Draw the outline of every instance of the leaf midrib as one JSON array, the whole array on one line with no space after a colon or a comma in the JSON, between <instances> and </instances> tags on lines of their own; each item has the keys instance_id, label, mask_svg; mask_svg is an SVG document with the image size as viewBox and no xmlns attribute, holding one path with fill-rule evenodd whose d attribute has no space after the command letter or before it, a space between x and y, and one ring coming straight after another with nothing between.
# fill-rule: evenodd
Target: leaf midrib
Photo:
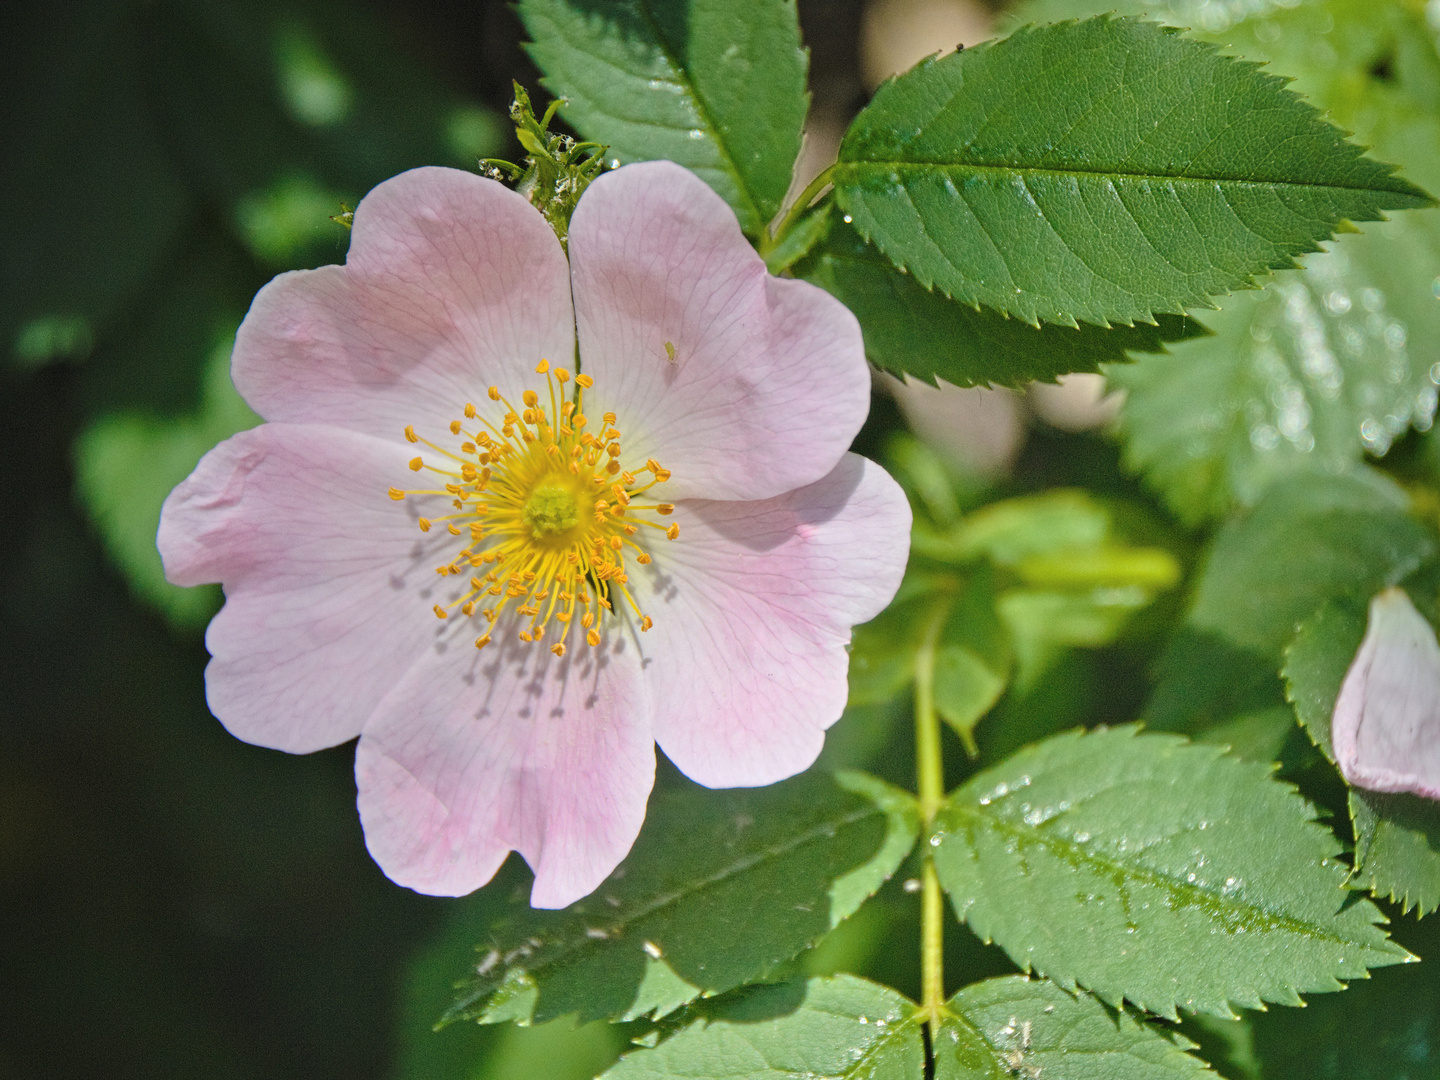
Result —
<instances>
[{"instance_id":1,"label":"leaf midrib","mask_svg":"<svg viewBox=\"0 0 1440 1080\"><path fill-rule=\"evenodd\" d=\"M654 18L649 0L638 0L636 7L650 32L656 48L672 72L680 73L680 77L664 80L682 91L691 102L701 123L720 156L720 169L733 180L738 194L755 220L763 227L763 214L722 135L709 106L686 67L677 60L670 43ZM568 37L572 47L629 78L639 78L636 74ZM636 123L664 130L680 131L685 129L651 120L626 117L596 105L595 110L629 123Z\"/></svg>"},{"instance_id":2,"label":"leaf midrib","mask_svg":"<svg viewBox=\"0 0 1440 1080\"><path fill-rule=\"evenodd\" d=\"M887 820L886 834L888 839L892 814L874 803L854 809L839 817L823 821L781 843L764 848L684 887L660 894L616 920L608 922L608 928L613 928L609 937L602 939L580 936L554 943L552 953L534 966L514 965L532 976L557 966L587 947L600 950L622 944L623 937L635 924L695 894L720 884L765 862L782 856L817 839L828 838L827 831L847 827L874 815L880 815ZM452 1011L467 1009L503 985L504 976L513 966L507 966L490 986L455 1004ZM868 859L850 869L858 869L868 863Z\"/></svg>"},{"instance_id":3,"label":"leaf midrib","mask_svg":"<svg viewBox=\"0 0 1440 1080\"><path fill-rule=\"evenodd\" d=\"M1264 930L1284 930L1312 939L1318 938L1334 944L1361 948L1372 952L1377 951L1373 945L1324 930L1289 913L1279 913L1248 900L1238 903L1196 883L1169 878L1156 870L1100 856L1090 848L1032 827L1022 828L994 815L986 814L976 806L951 803L951 810L958 815L965 815L1010 837L1037 842L1073 865L1078 862L1120 873L1162 890L1177 891L1213 902L1224 901L1227 905L1258 913L1275 923Z\"/></svg>"},{"instance_id":4,"label":"leaf midrib","mask_svg":"<svg viewBox=\"0 0 1440 1080\"><path fill-rule=\"evenodd\" d=\"M842 175L846 170L905 171L937 169L966 171L980 173L1020 174L1030 176L1092 177L1135 181L1158 180L1181 181L1200 184L1218 184L1269 189L1290 188L1365 192L1374 195L1395 195L1410 199L1422 206L1426 205L1421 195L1396 189L1370 187L1361 185L1294 180L1259 180L1220 176L1208 176L1167 172L1130 172L1115 170L1039 167L1020 165L994 165L947 161L890 160L867 158L855 160L841 160L835 168Z\"/></svg>"},{"instance_id":5,"label":"leaf midrib","mask_svg":"<svg viewBox=\"0 0 1440 1080\"><path fill-rule=\"evenodd\" d=\"M742 175L727 143L722 137L720 129L713 116L709 106L689 72L688 68L678 62L672 52L670 42L666 39L652 13L650 0L639 0L639 7L666 60L674 70L684 73L685 77L683 84L692 101L701 120L720 152L723 165L734 181L738 191L761 228L765 225L764 216L745 179Z\"/></svg>"}]
</instances>

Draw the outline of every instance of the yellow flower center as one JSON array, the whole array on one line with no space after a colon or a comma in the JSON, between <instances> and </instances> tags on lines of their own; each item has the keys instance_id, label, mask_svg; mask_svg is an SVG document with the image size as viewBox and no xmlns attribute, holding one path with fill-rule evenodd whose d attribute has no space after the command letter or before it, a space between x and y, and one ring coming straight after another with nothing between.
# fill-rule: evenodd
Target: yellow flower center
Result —
<instances>
[{"instance_id":1,"label":"yellow flower center","mask_svg":"<svg viewBox=\"0 0 1440 1080\"><path fill-rule=\"evenodd\" d=\"M643 632L653 625L628 590L627 557L644 566L652 558L639 541L642 529L657 530L673 541L680 526L652 519L673 513L673 504L655 502L651 490L671 477L653 458L633 472L622 468L622 437L615 414L607 412L593 432L583 409L585 391L594 385L589 375L574 376L573 397L566 397L570 374L542 360L535 371L545 375L549 409L535 390L525 390L519 410L494 386L487 391L497 417L486 420L472 402L463 405L463 417L450 423L450 434L460 440L457 449L447 449L405 428L407 441L424 444L445 459L439 466L414 457L409 468L443 477L443 488L388 491L395 501L414 495L447 495L456 513L417 522L424 533L441 524L463 546L435 572L444 577L470 575L467 590L449 605L433 607L438 618L482 616L488 625L474 643L480 649L491 642L491 630L509 609L518 617L518 638L526 643L554 637L550 651L563 657L572 624L591 647L600 645L604 620L615 618L617 597L634 613Z\"/></svg>"}]
</instances>

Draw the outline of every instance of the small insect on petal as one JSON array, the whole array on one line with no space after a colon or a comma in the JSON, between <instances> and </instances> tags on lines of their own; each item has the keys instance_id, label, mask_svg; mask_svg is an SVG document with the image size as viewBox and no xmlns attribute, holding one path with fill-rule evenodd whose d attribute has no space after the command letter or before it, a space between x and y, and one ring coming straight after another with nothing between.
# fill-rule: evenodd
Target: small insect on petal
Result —
<instances>
[{"instance_id":1,"label":"small insect on petal","mask_svg":"<svg viewBox=\"0 0 1440 1080\"><path fill-rule=\"evenodd\" d=\"M1382 792L1408 792L1440 800L1440 647L1433 626L1418 612L1403 589L1390 588L1371 599L1366 635L1345 676L1332 717L1332 739L1337 763L1346 780L1354 786Z\"/></svg>"}]
</instances>

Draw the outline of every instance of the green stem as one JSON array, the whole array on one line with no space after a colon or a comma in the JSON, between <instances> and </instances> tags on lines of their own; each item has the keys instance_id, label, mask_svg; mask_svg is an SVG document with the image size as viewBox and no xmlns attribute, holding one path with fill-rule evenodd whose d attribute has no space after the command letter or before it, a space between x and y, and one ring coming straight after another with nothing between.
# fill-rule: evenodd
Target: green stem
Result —
<instances>
[{"instance_id":1,"label":"green stem","mask_svg":"<svg viewBox=\"0 0 1440 1080\"><path fill-rule=\"evenodd\" d=\"M815 177L795 201L773 232L762 234L758 250L763 257L777 247L820 193L822 189L830 183L830 176L835 166L831 166Z\"/></svg>"},{"instance_id":2,"label":"green stem","mask_svg":"<svg viewBox=\"0 0 1440 1080\"><path fill-rule=\"evenodd\" d=\"M934 684L936 647L940 624L937 619L916 655L916 744L919 805L924 827L921 835L927 838L934 819L944 800L943 766L940 725L934 702ZM928 839L924 843L921 923L922 1013L934 1036L944 1010L943 943L944 912L942 895Z\"/></svg>"}]
</instances>

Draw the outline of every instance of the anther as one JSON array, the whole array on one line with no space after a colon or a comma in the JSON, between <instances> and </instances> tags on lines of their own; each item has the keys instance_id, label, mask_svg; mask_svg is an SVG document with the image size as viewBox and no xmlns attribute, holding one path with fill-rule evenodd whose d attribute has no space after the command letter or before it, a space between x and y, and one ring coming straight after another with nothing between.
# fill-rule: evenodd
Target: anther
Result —
<instances>
[{"instance_id":1,"label":"anther","mask_svg":"<svg viewBox=\"0 0 1440 1080\"><path fill-rule=\"evenodd\" d=\"M423 462L421 457L417 456L408 463L411 470L417 472L421 470L423 466Z\"/></svg>"},{"instance_id":2,"label":"anther","mask_svg":"<svg viewBox=\"0 0 1440 1080\"><path fill-rule=\"evenodd\" d=\"M643 565L649 565L652 561L651 556L647 553L642 552L637 557L637 562Z\"/></svg>"},{"instance_id":3,"label":"anther","mask_svg":"<svg viewBox=\"0 0 1440 1080\"><path fill-rule=\"evenodd\" d=\"M668 539L673 540L677 538L680 531L679 523L672 523L666 530L666 535Z\"/></svg>"},{"instance_id":4,"label":"anther","mask_svg":"<svg viewBox=\"0 0 1440 1080\"><path fill-rule=\"evenodd\" d=\"M491 637L488 633L476 639L475 644L476 649L482 649L491 642Z\"/></svg>"},{"instance_id":5,"label":"anther","mask_svg":"<svg viewBox=\"0 0 1440 1080\"><path fill-rule=\"evenodd\" d=\"M582 616L581 623L581 627L588 629L592 627L594 622L594 614L588 611Z\"/></svg>"},{"instance_id":6,"label":"anther","mask_svg":"<svg viewBox=\"0 0 1440 1080\"><path fill-rule=\"evenodd\" d=\"M538 403L538 394L532 390L527 390L522 393L522 401L527 407L534 408Z\"/></svg>"},{"instance_id":7,"label":"anther","mask_svg":"<svg viewBox=\"0 0 1440 1080\"><path fill-rule=\"evenodd\" d=\"M423 532L428 532L431 527L431 522L427 519L421 516L418 520L419 529Z\"/></svg>"},{"instance_id":8,"label":"anther","mask_svg":"<svg viewBox=\"0 0 1440 1080\"><path fill-rule=\"evenodd\" d=\"M447 531L452 535L459 536L462 530L452 522L453 523L447 523Z\"/></svg>"},{"instance_id":9,"label":"anther","mask_svg":"<svg viewBox=\"0 0 1440 1080\"><path fill-rule=\"evenodd\" d=\"M461 610L464 615L468 617L473 615L475 607L474 601L471 601L461 606Z\"/></svg>"},{"instance_id":10,"label":"anther","mask_svg":"<svg viewBox=\"0 0 1440 1080\"><path fill-rule=\"evenodd\" d=\"M463 413L467 419L473 419L476 415L476 409L473 403L467 402L464 407Z\"/></svg>"},{"instance_id":11,"label":"anther","mask_svg":"<svg viewBox=\"0 0 1440 1080\"><path fill-rule=\"evenodd\" d=\"M416 443L419 441L414 429L413 425L407 425L404 430L405 439L412 443Z\"/></svg>"},{"instance_id":12,"label":"anther","mask_svg":"<svg viewBox=\"0 0 1440 1080\"><path fill-rule=\"evenodd\" d=\"M576 376L577 385L587 389L593 386L594 382L593 378L586 374L580 374Z\"/></svg>"},{"instance_id":13,"label":"anther","mask_svg":"<svg viewBox=\"0 0 1440 1080\"><path fill-rule=\"evenodd\" d=\"M537 374L544 374L548 371L550 366L548 359L542 358L535 370Z\"/></svg>"},{"instance_id":14,"label":"anther","mask_svg":"<svg viewBox=\"0 0 1440 1080\"><path fill-rule=\"evenodd\" d=\"M588 644L593 647L599 646L601 638L597 630L592 629L588 631L586 639Z\"/></svg>"},{"instance_id":15,"label":"anther","mask_svg":"<svg viewBox=\"0 0 1440 1080\"><path fill-rule=\"evenodd\" d=\"M534 640L532 635L526 631L520 631L518 635L519 639L524 642L530 643Z\"/></svg>"},{"instance_id":16,"label":"anther","mask_svg":"<svg viewBox=\"0 0 1440 1080\"><path fill-rule=\"evenodd\" d=\"M389 487L389 496L392 500L401 501L407 496L403 490L393 487Z\"/></svg>"},{"instance_id":17,"label":"anther","mask_svg":"<svg viewBox=\"0 0 1440 1080\"><path fill-rule=\"evenodd\" d=\"M605 412L602 417L603 422L610 425L614 425L617 421L617 415L613 412Z\"/></svg>"},{"instance_id":18,"label":"anther","mask_svg":"<svg viewBox=\"0 0 1440 1080\"><path fill-rule=\"evenodd\" d=\"M448 618L448 614L442 607L437 604L432 608L438 618L443 620Z\"/></svg>"},{"instance_id":19,"label":"anther","mask_svg":"<svg viewBox=\"0 0 1440 1080\"><path fill-rule=\"evenodd\" d=\"M462 425L460 421L456 420L451 422L449 426L452 435L457 435L460 433Z\"/></svg>"},{"instance_id":20,"label":"anther","mask_svg":"<svg viewBox=\"0 0 1440 1080\"><path fill-rule=\"evenodd\" d=\"M557 657L563 657L565 654L565 647L563 643L556 643L550 647L550 651Z\"/></svg>"},{"instance_id":21,"label":"anther","mask_svg":"<svg viewBox=\"0 0 1440 1080\"><path fill-rule=\"evenodd\" d=\"M558 368L554 370L554 374L558 382L563 385L569 378L569 372L564 369Z\"/></svg>"},{"instance_id":22,"label":"anther","mask_svg":"<svg viewBox=\"0 0 1440 1080\"><path fill-rule=\"evenodd\" d=\"M642 632L647 631L653 627L653 620L648 616L643 616L640 627Z\"/></svg>"},{"instance_id":23,"label":"anther","mask_svg":"<svg viewBox=\"0 0 1440 1080\"><path fill-rule=\"evenodd\" d=\"M490 386L487 391L487 395L491 401L499 401L501 396L497 386Z\"/></svg>"},{"instance_id":24,"label":"anther","mask_svg":"<svg viewBox=\"0 0 1440 1080\"><path fill-rule=\"evenodd\" d=\"M673 513L675 508L675 504L663 503L657 505L656 509L659 514L664 515L669 515Z\"/></svg>"}]
</instances>

